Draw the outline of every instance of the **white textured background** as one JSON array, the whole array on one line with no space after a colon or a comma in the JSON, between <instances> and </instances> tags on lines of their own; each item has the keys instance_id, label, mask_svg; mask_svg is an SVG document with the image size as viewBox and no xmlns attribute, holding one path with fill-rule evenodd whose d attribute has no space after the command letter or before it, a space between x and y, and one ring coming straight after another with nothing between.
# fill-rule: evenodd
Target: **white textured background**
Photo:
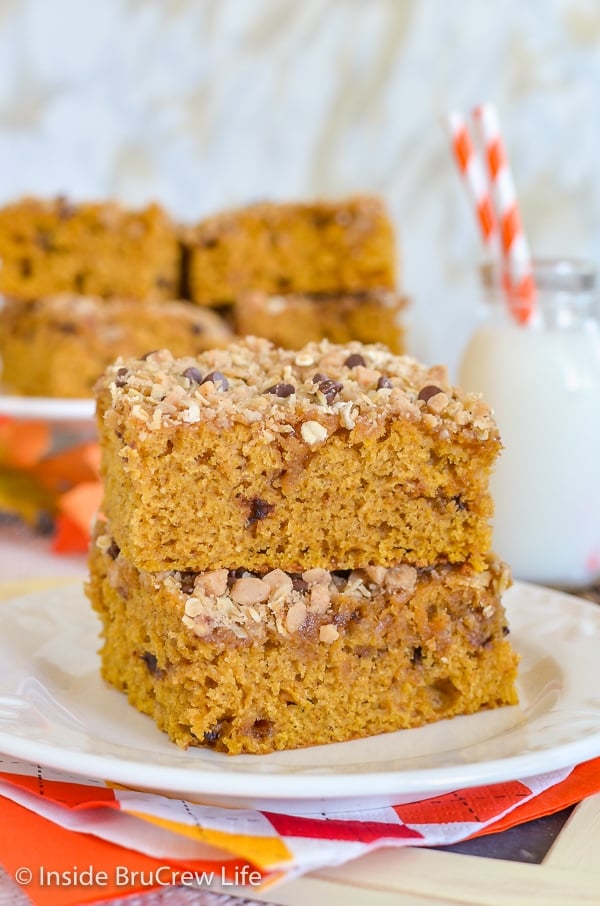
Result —
<instances>
[{"instance_id":1,"label":"white textured background","mask_svg":"<svg viewBox=\"0 0 600 906\"><path fill-rule=\"evenodd\" d=\"M0 203L23 193L65 193L80 199L112 195L135 205L156 198L182 219L193 219L222 207L265 198L294 198L372 190L385 194L397 223L403 260L403 283L414 299L412 349L424 359L454 363L471 324L477 291L473 274L480 254L479 237L450 157L440 115L451 106L467 110L484 99L494 102L500 112L530 243L537 254L576 254L598 259L600 248L600 2L596 0L0 0Z\"/></svg>"}]
</instances>

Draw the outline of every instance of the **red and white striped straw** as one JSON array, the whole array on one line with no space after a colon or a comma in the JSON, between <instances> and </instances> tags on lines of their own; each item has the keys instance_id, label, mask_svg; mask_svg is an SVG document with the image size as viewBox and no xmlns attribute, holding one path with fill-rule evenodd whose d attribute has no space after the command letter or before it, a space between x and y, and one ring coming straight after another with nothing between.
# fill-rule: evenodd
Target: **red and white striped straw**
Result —
<instances>
[{"instance_id":1,"label":"red and white striped straw","mask_svg":"<svg viewBox=\"0 0 600 906\"><path fill-rule=\"evenodd\" d=\"M500 250L497 226L493 203L486 174L479 155L474 146L466 120L463 115L455 111L451 111L444 117L451 137L453 154L463 181L474 205L477 220L483 241L492 259L499 263Z\"/></svg>"},{"instance_id":2,"label":"red and white striped straw","mask_svg":"<svg viewBox=\"0 0 600 906\"><path fill-rule=\"evenodd\" d=\"M527 324L535 313L535 288L530 251L524 231L514 185L497 114L493 106L489 104L483 104L473 109L473 117L478 129L486 162L499 232L510 304L513 315L520 324Z\"/></svg>"}]
</instances>

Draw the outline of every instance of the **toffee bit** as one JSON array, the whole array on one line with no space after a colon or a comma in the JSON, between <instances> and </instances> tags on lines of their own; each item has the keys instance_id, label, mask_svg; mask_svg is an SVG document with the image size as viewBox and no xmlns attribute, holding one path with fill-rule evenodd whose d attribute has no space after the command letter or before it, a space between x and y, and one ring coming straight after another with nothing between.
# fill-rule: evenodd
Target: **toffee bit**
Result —
<instances>
[{"instance_id":1,"label":"toffee bit","mask_svg":"<svg viewBox=\"0 0 600 906\"><path fill-rule=\"evenodd\" d=\"M287 398L296 392L296 388L291 383L281 382L276 384L264 391L266 393L272 394L280 398Z\"/></svg>"},{"instance_id":2,"label":"toffee bit","mask_svg":"<svg viewBox=\"0 0 600 906\"><path fill-rule=\"evenodd\" d=\"M225 375L218 371L208 373L201 382L203 384L210 382L214 383L217 387L223 391L229 390L229 383Z\"/></svg>"},{"instance_id":3,"label":"toffee bit","mask_svg":"<svg viewBox=\"0 0 600 906\"><path fill-rule=\"evenodd\" d=\"M200 371L195 367L192 366L185 369L182 376L187 378L191 381L189 382L198 384L202 383L202 375Z\"/></svg>"},{"instance_id":4,"label":"toffee bit","mask_svg":"<svg viewBox=\"0 0 600 906\"><path fill-rule=\"evenodd\" d=\"M353 368L359 366L366 367L366 362L363 356L357 353L354 353L347 357L344 362L344 365L349 368Z\"/></svg>"}]
</instances>

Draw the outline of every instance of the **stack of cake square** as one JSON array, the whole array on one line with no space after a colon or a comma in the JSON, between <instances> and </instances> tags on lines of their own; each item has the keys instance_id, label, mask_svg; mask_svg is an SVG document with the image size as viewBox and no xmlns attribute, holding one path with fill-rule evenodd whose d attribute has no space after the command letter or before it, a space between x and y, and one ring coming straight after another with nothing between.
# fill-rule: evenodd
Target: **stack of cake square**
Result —
<instances>
[{"instance_id":1,"label":"stack of cake square","mask_svg":"<svg viewBox=\"0 0 600 906\"><path fill-rule=\"evenodd\" d=\"M397 353L405 350L405 332L402 317L408 301L397 289L398 253L394 228L383 201L375 195L356 195L344 199L301 202L265 202L225 211L206 218L187 231L185 242L189 297L200 306L226 307L237 334L262 336L279 345L298 350L308 342L324 338L342 344L351 340L384 343Z\"/></svg>"},{"instance_id":2,"label":"stack of cake square","mask_svg":"<svg viewBox=\"0 0 600 906\"><path fill-rule=\"evenodd\" d=\"M496 425L484 401L449 384L442 368L428 368L381 345L313 343L298 351L279 349L263 339L249 338L225 348L178 360L165 350L110 366L96 387L105 499L91 550L88 595L102 622L102 674L180 746L198 745L229 753L260 753L364 737L514 702L517 657L511 647L501 595L510 582L508 569L491 554L489 475L501 446Z\"/></svg>"},{"instance_id":3,"label":"stack of cake square","mask_svg":"<svg viewBox=\"0 0 600 906\"><path fill-rule=\"evenodd\" d=\"M228 342L233 332L217 313L179 300L181 285L181 249L177 227L161 207L153 203L140 210L129 210L111 201L74 204L61 197L48 200L25 198L0 208L0 293L0 354L2 358L2 385L11 392L29 396L56 397L90 397L96 379L117 355L139 355L164 346L180 354L191 354Z\"/></svg>"}]
</instances>

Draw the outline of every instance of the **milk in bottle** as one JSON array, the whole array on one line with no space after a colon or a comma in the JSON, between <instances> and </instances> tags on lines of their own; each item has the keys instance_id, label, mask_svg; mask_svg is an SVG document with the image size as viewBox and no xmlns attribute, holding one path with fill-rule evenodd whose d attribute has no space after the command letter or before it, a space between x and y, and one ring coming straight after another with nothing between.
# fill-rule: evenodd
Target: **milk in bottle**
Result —
<instances>
[{"instance_id":1,"label":"milk in bottle","mask_svg":"<svg viewBox=\"0 0 600 906\"><path fill-rule=\"evenodd\" d=\"M516 578L569 588L581 587L600 578L600 334L594 290L595 276L592 267L577 261L555 260L535 262L534 274L537 287L536 312L530 324L522 326L512 319L503 293L487 271L485 294L489 316L474 332L463 355L458 377L463 388L481 393L494 410L504 447L490 485L495 500L494 550L509 563Z\"/></svg>"}]
</instances>

